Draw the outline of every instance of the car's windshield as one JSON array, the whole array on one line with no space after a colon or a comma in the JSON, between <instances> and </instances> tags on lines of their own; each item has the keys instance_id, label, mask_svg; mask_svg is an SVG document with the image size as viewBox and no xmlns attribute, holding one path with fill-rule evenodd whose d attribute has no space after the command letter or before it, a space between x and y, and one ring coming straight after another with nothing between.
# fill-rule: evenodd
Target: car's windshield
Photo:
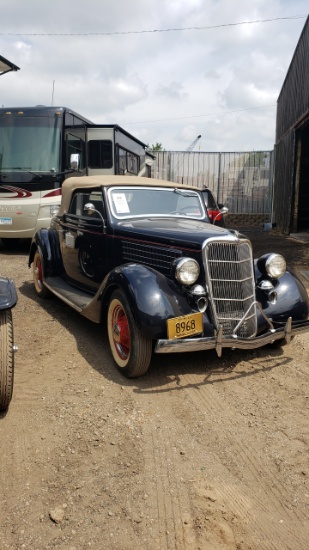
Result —
<instances>
[{"instance_id":1,"label":"car's windshield","mask_svg":"<svg viewBox=\"0 0 309 550\"><path fill-rule=\"evenodd\" d=\"M174 188L146 187L135 187L116 187L109 189L108 194L110 209L113 216L118 219L125 219L135 217L157 217L155 216L177 217L181 216L199 219L203 219L205 216L204 208L199 193L193 190Z\"/></svg>"}]
</instances>

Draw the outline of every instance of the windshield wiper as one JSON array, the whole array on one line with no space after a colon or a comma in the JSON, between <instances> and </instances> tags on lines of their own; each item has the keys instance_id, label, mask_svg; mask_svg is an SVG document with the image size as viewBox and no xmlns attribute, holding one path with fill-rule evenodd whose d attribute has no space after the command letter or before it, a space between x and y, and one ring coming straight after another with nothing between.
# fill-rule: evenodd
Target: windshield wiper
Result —
<instances>
[{"instance_id":1,"label":"windshield wiper","mask_svg":"<svg viewBox=\"0 0 309 550\"><path fill-rule=\"evenodd\" d=\"M73 169L67 169L61 172L57 172L53 169L49 171L52 173L53 177L57 177L61 176L75 172L77 172L77 170Z\"/></svg>"},{"instance_id":2,"label":"windshield wiper","mask_svg":"<svg viewBox=\"0 0 309 550\"><path fill-rule=\"evenodd\" d=\"M42 175L37 173L33 172L27 168L25 167L9 167L11 168L6 167L2 167L2 170L19 170L24 171L32 175L36 176L40 178L42 178Z\"/></svg>"}]
</instances>

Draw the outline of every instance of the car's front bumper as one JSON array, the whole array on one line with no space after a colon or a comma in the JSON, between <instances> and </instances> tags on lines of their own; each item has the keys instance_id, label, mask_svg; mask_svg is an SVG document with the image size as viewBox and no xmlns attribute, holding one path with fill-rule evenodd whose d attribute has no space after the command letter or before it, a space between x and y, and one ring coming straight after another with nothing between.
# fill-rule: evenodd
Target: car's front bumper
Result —
<instances>
[{"instance_id":1,"label":"car's front bumper","mask_svg":"<svg viewBox=\"0 0 309 550\"><path fill-rule=\"evenodd\" d=\"M261 347L279 340L285 340L288 344L294 336L298 334L304 333L309 331L309 320L297 322L292 322L291 316L282 327L270 328L264 333L251 338L241 338L236 336L223 336L221 326L213 337L200 337L168 340L162 339L158 340L154 349L155 353L176 353L200 351L212 349L216 349L218 356L222 356L222 348L239 349L253 349Z\"/></svg>"}]
</instances>

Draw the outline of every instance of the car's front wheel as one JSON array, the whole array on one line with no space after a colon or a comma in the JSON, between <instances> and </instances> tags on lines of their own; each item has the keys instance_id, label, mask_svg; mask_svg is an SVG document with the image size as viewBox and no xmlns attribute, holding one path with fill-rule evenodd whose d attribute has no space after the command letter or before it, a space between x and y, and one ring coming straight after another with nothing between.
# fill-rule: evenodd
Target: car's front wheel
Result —
<instances>
[{"instance_id":1,"label":"car's front wheel","mask_svg":"<svg viewBox=\"0 0 309 550\"><path fill-rule=\"evenodd\" d=\"M148 369L151 360L152 350L152 340L142 335L140 329L137 327L128 302L124 294L121 290L116 290L112 295L109 304L107 318L107 325L108 335L111 351L115 362L119 370L128 377L137 377L143 375Z\"/></svg>"},{"instance_id":2,"label":"car's front wheel","mask_svg":"<svg viewBox=\"0 0 309 550\"><path fill-rule=\"evenodd\" d=\"M10 309L0 311L0 410L6 410L11 400L13 391L14 369L13 331L12 313Z\"/></svg>"},{"instance_id":3,"label":"car's front wheel","mask_svg":"<svg viewBox=\"0 0 309 550\"><path fill-rule=\"evenodd\" d=\"M44 285L43 278L43 261L42 256L39 250L37 249L34 255L33 262L33 277L35 289L37 294L42 298L47 298L50 294L49 289Z\"/></svg>"}]
</instances>

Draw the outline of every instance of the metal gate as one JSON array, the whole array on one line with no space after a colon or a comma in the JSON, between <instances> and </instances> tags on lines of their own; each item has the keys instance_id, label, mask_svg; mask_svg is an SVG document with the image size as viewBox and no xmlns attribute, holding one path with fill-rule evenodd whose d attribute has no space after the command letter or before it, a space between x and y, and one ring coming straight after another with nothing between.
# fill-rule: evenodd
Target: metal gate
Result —
<instances>
[{"instance_id":1,"label":"metal gate","mask_svg":"<svg viewBox=\"0 0 309 550\"><path fill-rule=\"evenodd\" d=\"M271 215L272 203L273 161L273 151L233 152L199 152L152 151L156 158L152 167L152 177L171 181L181 184L187 184L197 186L201 188L207 186L214 194L217 199L218 203L222 203L229 208L229 212L235 214L264 214Z\"/></svg>"}]
</instances>

